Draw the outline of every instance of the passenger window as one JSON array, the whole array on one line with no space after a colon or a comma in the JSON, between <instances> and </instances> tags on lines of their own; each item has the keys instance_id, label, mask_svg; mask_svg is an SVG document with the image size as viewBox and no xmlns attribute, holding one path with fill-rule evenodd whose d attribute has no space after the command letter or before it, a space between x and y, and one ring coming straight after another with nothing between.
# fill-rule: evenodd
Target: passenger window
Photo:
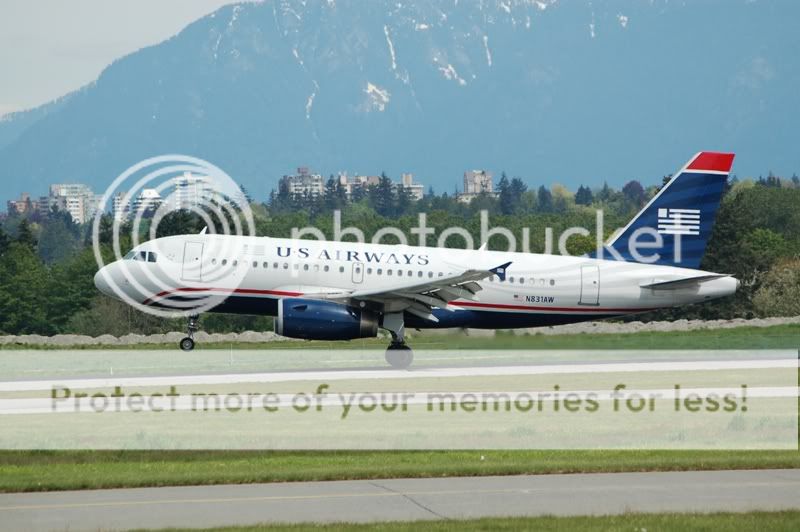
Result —
<instances>
[{"instance_id":1,"label":"passenger window","mask_svg":"<svg viewBox=\"0 0 800 532\"><path fill-rule=\"evenodd\" d=\"M252 267L257 269L258 265L257 261L253 261L252 263Z\"/></svg>"},{"instance_id":2,"label":"passenger window","mask_svg":"<svg viewBox=\"0 0 800 532\"><path fill-rule=\"evenodd\" d=\"M268 269L268 262L264 261L266 262L263 262L263 267L264 269Z\"/></svg>"},{"instance_id":3,"label":"passenger window","mask_svg":"<svg viewBox=\"0 0 800 532\"><path fill-rule=\"evenodd\" d=\"M555 285L555 280L553 279L550 280L550 285L553 286Z\"/></svg>"},{"instance_id":4,"label":"passenger window","mask_svg":"<svg viewBox=\"0 0 800 532\"><path fill-rule=\"evenodd\" d=\"M423 277L423 272L421 271L418 272L418 277Z\"/></svg>"},{"instance_id":5,"label":"passenger window","mask_svg":"<svg viewBox=\"0 0 800 532\"><path fill-rule=\"evenodd\" d=\"M283 263L283 269L286 269L284 270L288 269L288 263Z\"/></svg>"},{"instance_id":6,"label":"passenger window","mask_svg":"<svg viewBox=\"0 0 800 532\"><path fill-rule=\"evenodd\" d=\"M328 272L330 268L328 267L330 266L326 265L324 267L324 272Z\"/></svg>"},{"instance_id":7,"label":"passenger window","mask_svg":"<svg viewBox=\"0 0 800 532\"><path fill-rule=\"evenodd\" d=\"M274 262L273 264L273 268L276 269L280 268L279 267L279 263L278 262Z\"/></svg>"},{"instance_id":8,"label":"passenger window","mask_svg":"<svg viewBox=\"0 0 800 532\"><path fill-rule=\"evenodd\" d=\"M524 282L524 278L522 277L520 277L519 282L521 284L525 283Z\"/></svg>"},{"instance_id":9,"label":"passenger window","mask_svg":"<svg viewBox=\"0 0 800 532\"><path fill-rule=\"evenodd\" d=\"M339 272L342 273L344 272L344 267L342 266L339 267Z\"/></svg>"},{"instance_id":10,"label":"passenger window","mask_svg":"<svg viewBox=\"0 0 800 532\"><path fill-rule=\"evenodd\" d=\"M223 266L227 265L227 259L223 259L221 263Z\"/></svg>"},{"instance_id":11,"label":"passenger window","mask_svg":"<svg viewBox=\"0 0 800 532\"><path fill-rule=\"evenodd\" d=\"M306 264L305 263L303 267L304 271L308 271L309 270L309 266L310 265Z\"/></svg>"},{"instance_id":12,"label":"passenger window","mask_svg":"<svg viewBox=\"0 0 800 532\"><path fill-rule=\"evenodd\" d=\"M237 267L238 265L238 260L234 260L232 264L233 267Z\"/></svg>"},{"instance_id":13,"label":"passenger window","mask_svg":"<svg viewBox=\"0 0 800 532\"><path fill-rule=\"evenodd\" d=\"M431 278L433 277L433 272L431 271L428 272L428 277Z\"/></svg>"},{"instance_id":14,"label":"passenger window","mask_svg":"<svg viewBox=\"0 0 800 532\"><path fill-rule=\"evenodd\" d=\"M509 277L509 282L512 283L514 282L514 277L512 276L513 277Z\"/></svg>"},{"instance_id":15,"label":"passenger window","mask_svg":"<svg viewBox=\"0 0 800 532\"><path fill-rule=\"evenodd\" d=\"M392 274L392 269L387 269L387 275L391 276Z\"/></svg>"},{"instance_id":16,"label":"passenger window","mask_svg":"<svg viewBox=\"0 0 800 532\"><path fill-rule=\"evenodd\" d=\"M217 260L214 257L211 261L212 266L213 265L216 265Z\"/></svg>"},{"instance_id":17,"label":"passenger window","mask_svg":"<svg viewBox=\"0 0 800 532\"><path fill-rule=\"evenodd\" d=\"M377 269L377 274L380 275L382 275L383 270L380 268Z\"/></svg>"},{"instance_id":18,"label":"passenger window","mask_svg":"<svg viewBox=\"0 0 800 532\"><path fill-rule=\"evenodd\" d=\"M314 265L314 270L315 272L319 272L319 265L317 264Z\"/></svg>"},{"instance_id":19,"label":"passenger window","mask_svg":"<svg viewBox=\"0 0 800 532\"><path fill-rule=\"evenodd\" d=\"M372 268L367 268L367 270L366 271L368 275L371 275L372 273Z\"/></svg>"}]
</instances>

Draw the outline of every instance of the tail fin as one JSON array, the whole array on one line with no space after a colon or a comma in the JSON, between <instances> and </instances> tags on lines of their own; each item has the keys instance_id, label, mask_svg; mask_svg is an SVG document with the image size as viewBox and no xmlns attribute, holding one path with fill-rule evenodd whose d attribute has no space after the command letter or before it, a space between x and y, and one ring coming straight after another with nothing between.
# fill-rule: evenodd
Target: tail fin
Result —
<instances>
[{"instance_id":1,"label":"tail fin","mask_svg":"<svg viewBox=\"0 0 800 532\"><path fill-rule=\"evenodd\" d=\"M733 153L700 152L684 166L606 247L606 253L619 260L635 261L631 243L632 238L638 242L640 247L646 242L653 244L656 233L664 245L646 248L647 256L659 255L657 259L643 262L697 269L704 254L725 185L734 157ZM645 253L640 252L636 254L640 257Z\"/></svg>"}]
</instances>

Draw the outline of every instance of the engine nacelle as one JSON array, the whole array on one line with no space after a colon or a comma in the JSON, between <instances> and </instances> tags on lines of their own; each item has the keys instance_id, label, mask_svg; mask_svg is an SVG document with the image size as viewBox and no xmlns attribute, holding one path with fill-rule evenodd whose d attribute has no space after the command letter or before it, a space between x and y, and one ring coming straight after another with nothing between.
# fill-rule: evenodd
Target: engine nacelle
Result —
<instances>
[{"instance_id":1,"label":"engine nacelle","mask_svg":"<svg viewBox=\"0 0 800 532\"><path fill-rule=\"evenodd\" d=\"M329 301L289 298L278 301L278 315L275 321L275 332L280 335L288 337L312 340L344 340L373 337L377 336L379 318L377 314L368 310L352 307Z\"/></svg>"}]
</instances>

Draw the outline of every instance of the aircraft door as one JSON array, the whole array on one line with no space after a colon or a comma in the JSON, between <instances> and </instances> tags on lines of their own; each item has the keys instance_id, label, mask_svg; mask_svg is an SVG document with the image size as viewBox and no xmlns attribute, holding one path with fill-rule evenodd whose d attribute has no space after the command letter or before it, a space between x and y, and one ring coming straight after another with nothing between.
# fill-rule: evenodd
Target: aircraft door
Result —
<instances>
[{"instance_id":1,"label":"aircraft door","mask_svg":"<svg viewBox=\"0 0 800 532\"><path fill-rule=\"evenodd\" d=\"M202 280L201 275L202 254L203 250L203 243L199 242L186 242L184 246L184 253L181 278L186 281L194 281L198 282Z\"/></svg>"},{"instance_id":2,"label":"aircraft door","mask_svg":"<svg viewBox=\"0 0 800 532\"><path fill-rule=\"evenodd\" d=\"M363 282L364 276L364 268L363 263L357 262L352 263L352 279L353 283L359 284Z\"/></svg>"},{"instance_id":3,"label":"aircraft door","mask_svg":"<svg viewBox=\"0 0 800 532\"><path fill-rule=\"evenodd\" d=\"M579 304L584 305L599 305L599 267L592 265L586 265L581 267L581 288Z\"/></svg>"}]
</instances>

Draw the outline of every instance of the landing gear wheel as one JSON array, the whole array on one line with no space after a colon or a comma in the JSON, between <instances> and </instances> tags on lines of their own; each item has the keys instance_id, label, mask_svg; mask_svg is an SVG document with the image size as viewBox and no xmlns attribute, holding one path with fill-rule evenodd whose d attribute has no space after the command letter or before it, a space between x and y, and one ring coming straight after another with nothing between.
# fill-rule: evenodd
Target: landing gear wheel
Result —
<instances>
[{"instance_id":1,"label":"landing gear wheel","mask_svg":"<svg viewBox=\"0 0 800 532\"><path fill-rule=\"evenodd\" d=\"M407 369L411 364L413 360L413 352L410 347L404 344L392 344L387 349L385 355L386 360L394 369Z\"/></svg>"},{"instance_id":2,"label":"landing gear wheel","mask_svg":"<svg viewBox=\"0 0 800 532\"><path fill-rule=\"evenodd\" d=\"M189 337L185 337L179 342L179 346L181 350L188 352L188 351L192 351L194 349L195 343L193 339Z\"/></svg>"}]
</instances>

